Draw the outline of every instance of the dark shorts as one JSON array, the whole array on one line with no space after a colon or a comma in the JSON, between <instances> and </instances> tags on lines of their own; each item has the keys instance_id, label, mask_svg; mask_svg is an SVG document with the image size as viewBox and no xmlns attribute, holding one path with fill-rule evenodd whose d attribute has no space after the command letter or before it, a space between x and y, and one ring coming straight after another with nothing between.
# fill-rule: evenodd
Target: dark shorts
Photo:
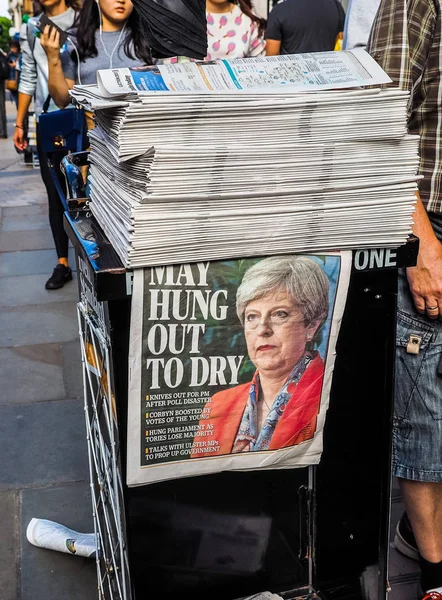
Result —
<instances>
[{"instance_id":1,"label":"dark shorts","mask_svg":"<svg viewBox=\"0 0 442 600\"><path fill-rule=\"evenodd\" d=\"M438 376L437 371L442 354L442 322L430 320L416 312L409 288L405 272L399 273L396 363L396 387L393 438L394 442L393 453L393 473L396 477L425 482L442 482L442 377ZM419 354L408 354L406 348L411 335L417 335L422 339Z\"/></svg>"}]
</instances>

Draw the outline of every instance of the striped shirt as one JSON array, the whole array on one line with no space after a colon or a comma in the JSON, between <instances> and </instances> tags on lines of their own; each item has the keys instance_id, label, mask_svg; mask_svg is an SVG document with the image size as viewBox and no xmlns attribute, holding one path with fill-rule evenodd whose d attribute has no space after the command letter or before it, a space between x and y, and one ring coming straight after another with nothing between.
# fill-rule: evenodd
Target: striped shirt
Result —
<instances>
[{"instance_id":1,"label":"striped shirt","mask_svg":"<svg viewBox=\"0 0 442 600\"><path fill-rule=\"evenodd\" d=\"M442 44L442 0L382 0L372 28L367 50L393 80L392 86L398 86L411 92L408 114L408 132L420 135L420 164L419 173L425 177L418 182L421 198L428 212L442 213Z\"/></svg>"}]
</instances>

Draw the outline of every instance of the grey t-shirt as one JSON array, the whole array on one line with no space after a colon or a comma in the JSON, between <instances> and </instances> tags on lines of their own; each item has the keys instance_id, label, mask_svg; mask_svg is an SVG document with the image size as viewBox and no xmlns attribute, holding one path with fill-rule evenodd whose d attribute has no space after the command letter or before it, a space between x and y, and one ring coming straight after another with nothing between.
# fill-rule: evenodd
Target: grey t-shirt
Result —
<instances>
[{"instance_id":1,"label":"grey t-shirt","mask_svg":"<svg viewBox=\"0 0 442 600\"><path fill-rule=\"evenodd\" d=\"M112 68L118 68L140 66L145 63L138 59L131 59L127 57L124 51L125 32L119 41L121 31L106 32L102 32L101 40L99 30L97 30L95 36L96 47L98 52L97 56L88 58L83 62L80 63L80 74L81 84L95 84L97 80L96 75L97 70L106 69L111 67L109 56L112 56ZM68 41L64 50L61 54L61 60L64 73L66 78L79 83L77 72L77 62L72 59L71 56L73 49L72 43ZM75 36L71 35L73 42L75 42ZM103 50L103 43L107 53Z\"/></svg>"},{"instance_id":2,"label":"grey t-shirt","mask_svg":"<svg viewBox=\"0 0 442 600\"><path fill-rule=\"evenodd\" d=\"M344 29L343 50L349 50L358 47L366 48L371 28L378 9L380 4L380 0L350 0L347 10Z\"/></svg>"},{"instance_id":3,"label":"grey t-shirt","mask_svg":"<svg viewBox=\"0 0 442 600\"><path fill-rule=\"evenodd\" d=\"M20 31L20 41L22 54L20 84L19 85L19 92L32 96L34 96L34 110L37 116L41 113L43 105L48 95L48 68L47 55L40 43L40 39L34 36L34 31L36 31L36 25L37 17L33 17L27 24L23 24ZM76 16L75 12L71 7L64 12L50 19L59 27L64 30L72 28ZM49 110L56 110L58 107L52 102Z\"/></svg>"}]
</instances>

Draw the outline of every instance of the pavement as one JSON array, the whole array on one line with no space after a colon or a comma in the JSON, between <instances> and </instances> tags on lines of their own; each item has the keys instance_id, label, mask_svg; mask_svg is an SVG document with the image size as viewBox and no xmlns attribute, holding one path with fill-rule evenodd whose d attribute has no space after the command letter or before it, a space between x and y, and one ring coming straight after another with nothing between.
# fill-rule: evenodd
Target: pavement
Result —
<instances>
[{"instance_id":1,"label":"pavement","mask_svg":"<svg viewBox=\"0 0 442 600\"><path fill-rule=\"evenodd\" d=\"M16 107L7 101L9 139L0 139L0 453L2 457L0 469L0 515L1 529L0 560L0 600L94 600L98 598L95 561L32 546L26 539L26 528L32 517L54 520L80 532L93 532L93 526L83 402L83 390L76 309L77 285L75 278L61 290L47 292L43 286L58 261L48 221L46 193L37 168L23 164L23 158L13 149L12 136Z\"/></svg>"},{"instance_id":2,"label":"pavement","mask_svg":"<svg viewBox=\"0 0 442 600\"><path fill-rule=\"evenodd\" d=\"M12 137L15 109L12 103L7 102L10 139L0 139L0 454L2 458L0 469L0 520L2 527L0 550L0 600L94 600L98 598L96 568L93 560L34 547L26 540L26 527L32 517L54 520L80 532L92 532L93 528L83 404L83 392L76 308L77 296L76 278L59 291L46 291L43 286L57 261L47 215L46 197L39 170L23 163L23 159L13 148ZM393 586L388 600L417 600L418 565L390 548L390 580ZM393 481L391 535L403 510L399 488Z\"/></svg>"}]
</instances>

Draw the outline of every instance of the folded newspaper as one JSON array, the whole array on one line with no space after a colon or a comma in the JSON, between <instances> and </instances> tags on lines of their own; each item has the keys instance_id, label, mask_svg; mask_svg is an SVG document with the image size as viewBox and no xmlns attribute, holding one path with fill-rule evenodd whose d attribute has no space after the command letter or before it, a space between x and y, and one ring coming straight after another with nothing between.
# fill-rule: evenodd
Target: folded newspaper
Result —
<instances>
[{"instance_id":1,"label":"folded newspaper","mask_svg":"<svg viewBox=\"0 0 442 600\"><path fill-rule=\"evenodd\" d=\"M405 242L411 230L417 187L418 137L407 135L406 120L409 94L400 90L360 87L385 84L391 80L365 51L359 50L209 62L99 71L98 86L75 86L72 95L83 105L94 108L96 127L90 134L90 208L126 267L130 268L282 253L401 245Z\"/></svg>"},{"instance_id":2,"label":"folded newspaper","mask_svg":"<svg viewBox=\"0 0 442 600\"><path fill-rule=\"evenodd\" d=\"M154 93L203 94L239 94L250 93L265 94L286 93L288 88L294 92L347 88L388 83L392 80L363 49L355 49L350 51L314 53L198 62L191 62L131 68L101 70L97 71L97 86L74 86L73 95L79 99L90 99L92 105L95 99L104 98L126 100Z\"/></svg>"},{"instance_id":3,"label":"folded newspaper","mask_svg":"<svg viewBox=\"0 0 442 600\"><path fill-rule=\"evenodd\" d=\"M288 255L176 265L135 270L130 329L127 459L127 485L134 486L171 479L234 470L292 468L318 464L322 451L322 436L328 406L337 338L343 315L351 269L351 252L315 255Z\"/></svg>"}]
</instances>

